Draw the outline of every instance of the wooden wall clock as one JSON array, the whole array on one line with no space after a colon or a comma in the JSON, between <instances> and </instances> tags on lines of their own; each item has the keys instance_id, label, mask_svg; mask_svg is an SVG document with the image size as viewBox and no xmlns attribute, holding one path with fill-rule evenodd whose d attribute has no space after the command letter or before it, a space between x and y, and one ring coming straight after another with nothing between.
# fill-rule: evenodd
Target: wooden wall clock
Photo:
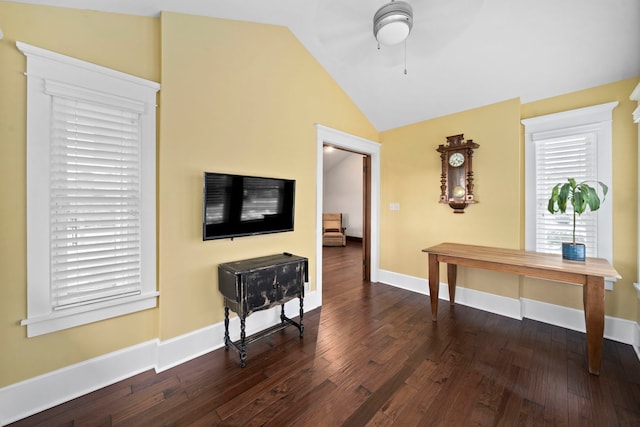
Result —
<instances>
[{"instance_id":1,"label":"wooden wall clock","mask_svg":"<svg viewBox=\"0 0 640 427\"><path fill-rule=\"evenodd\" d=\"M470 204L478 203L473 194L474 184L474 180L472 167L473 151L480 147L470 139L465 141L463 134L447 136L447 142L438 146L437 151L440 152L442 166L441 183L440 187L441 193L439 202L447 204L454 210L454 213L464 213L464 209Z\"/></svg>"}]
</instances>

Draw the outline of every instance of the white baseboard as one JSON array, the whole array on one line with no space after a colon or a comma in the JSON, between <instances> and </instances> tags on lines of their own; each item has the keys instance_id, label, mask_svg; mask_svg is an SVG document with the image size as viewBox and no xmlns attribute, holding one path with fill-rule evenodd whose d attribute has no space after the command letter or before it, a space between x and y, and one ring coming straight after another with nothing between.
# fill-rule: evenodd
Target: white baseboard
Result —
<instances>
[{"instance_id":1,"label":"white baseboard","mask_svg":"<svg viewBox=\"0 0 640 427\"><path fill-rule=\"evenodd\" d=\"M0 389L0 425L5 425L153 368L158 372L166 370L223 346L224 326L222 322L165 341L153 340L95 358L8 386ZM456 288L456 303L517 319L528 318L578 331L584 332L584 316L582 311L532 300L508 298L461 287ZM631 344L640 360L640 326L637 322L606 316L605 321L605 337L626 344ZM429 295L428 280L391 272L380 269L378 281L425 295ZM247 320L246 330L248 335L258 332L279 321L279 307L254 313ZM321 295L317 292L311 292L304 298L304 311L307 312L321 306ZM239 319L235 316L230 319L231 339L239 339ZM288 315L295 317L299 308L297 299L288 302L284 307ZM448 301L448 286L441 283L439 297Z\"/></svg>"},{"instance_id":2,"label":"white baseboard","mask_svg":"<svg viewBox=\"0 0 640 427\"><path fill-rule=\"evenodd\" d=\"M158 373L166 370L224 346L224 323L222 322L164 341L159 342L157 363L154 367ZM245 326L247 337L280 322L280 306L267 310L255 312L247 318ZM305 313L320 306L317 291L305 296L303 305ZM240 338L240 319L236 316L232 316L229 325L230 337L234 342ZM298 298L285 303L285 311L288 317L297 317L299 313L299 303Z\"/></svg>"},{"instance_id":3,"label":"white baseboard","mask_svg":"<svg viewBox=\"0 0 640 427\"><path fill-rule=\"evenodd\" d=\"M523 316L524 317L581 332L585 332L585 327L584 312L580 310L522 298ZM609 316L605 316L604 338L630 345L635 346L637 341L634 330L637 326L637 323L629 320Z\"/></svg>"},{"instance_id":4,"label":"white baseboard","mask_svg":"<svg viewBox=\"0 0 640 427\"><path fill-rule=\"evenodd\" d=\"M639 317L639 322L636 323L635 332L635 337L633 346L636 353L639 359L640 359L640 319ZM640 286L638 283L634 283L634 286L637 292L637 297L639 301L640 299Z\"/></svg>"},{"instance_id":5,"label":"white baseboard","mask_svg":"<svg viewBox=\"0 0 640 427\"><path fill-rule=\"evenodd\" d=\"M127 378L150 369L154 367L157 344L157 339L146 342L47 373L0 389L0 426L13 422Z\"/></svg>"},{"instance_id":6,"label":"white baseboard","mask_svg":"<svg viewBox=\"0 0 640 427\"><path fill-rule=\"evenodd\" d=\"M504 316L520 320L522 319L520 303L518 299L509 298L497 295L457 286L456 289L456 303L468 306ZM426 295L430 294L427 279L418 278L388 271L379 270L379 282ZM439 283L439 299L449 301L449 293L447 284Z\"/></svg>"},{"instance_id":7,"label":"white baseboard","mask_svg":"<svg viewBox=\"0 0 640 427\"><path fill-rule=\"evenodd\" d=\"M458 286L456 290L456 303L512 318L517 319L527 318L581 332L585 332L584 311L523 298L515 299L465 288ZM605 324L604 337L619 342L633 345L640 360L640 340L637 322L605 315ZM394 286L427 295L429 294L428 280L386 271L380 269L378 281ZM449 297L447 284L440 283L439 298L446 301Z\"/></svg>"},{"instance_id":8,"label":"white baseboard","mask_svg":"<svg viewBox=\"0 0 640 427\"><path fill-rule=\"evenodd\" d=\"M635 328L635 337L633 346L636 353L639 359L640 359L640 323L636 323Z\"/></svg>"},{"instance_id":9,"label":"white baseboard","mask_svg":"<svg viewBox=\"0 0 640 427\"><path fill-rule=\"evenodd\" d=\"M224 342L224 324L222 322L164 341L156 339L101 356L32 378L0 389L0 425L8 424L135 375L153 368L158 372L166 370L223 346ZM280 306L271 309L254 313L246 320L246 331L248 335L261 331L279 322ZM308 312L320 306L322 297L316 292L311 292L304 298L304 311ZM239 318L235 316L230 319L229 329L232 340L239 340L240 330ZM285 311L289 317L296 317L299 313L299 303L297 298L285 304Z\"/></svg>"}]
</instances>

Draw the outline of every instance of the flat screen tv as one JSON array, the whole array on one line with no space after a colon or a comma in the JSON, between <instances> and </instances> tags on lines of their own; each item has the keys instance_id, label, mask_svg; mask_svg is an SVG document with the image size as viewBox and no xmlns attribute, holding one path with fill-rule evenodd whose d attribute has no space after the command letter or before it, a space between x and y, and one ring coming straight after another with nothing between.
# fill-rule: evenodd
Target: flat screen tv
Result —
<instances>
[{"instance_id":1,"label":"flat screen tv","mask_svg":"<svg viewBox=\"0 0 640 427\"><path fill-rule=\"evenodd\" d=\"M219 239L280 232L293 231L294 221L295 180L204 172L203 223L203 240Z\"/></svg>"}]
</instances>

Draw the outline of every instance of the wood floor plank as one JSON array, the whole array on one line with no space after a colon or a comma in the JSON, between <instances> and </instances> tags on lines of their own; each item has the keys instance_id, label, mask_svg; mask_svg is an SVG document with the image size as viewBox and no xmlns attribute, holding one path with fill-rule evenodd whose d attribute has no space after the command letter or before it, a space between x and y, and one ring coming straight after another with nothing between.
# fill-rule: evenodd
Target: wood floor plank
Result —
<instances>
[{"instance_id":1,"label":"wood floor plank","mask_svg":"<svg viewBox=\"0 0 640 427\"><path fill-rule=\"evenodd\" d=\"M310 421L311 416L315 413L320 413L325 419L328 422L333 414L330 410L328 414L325 410L321 412L317 409L330 408L330 402L333 394L337 388L336 385L327 379L326 379L319 384L301 393L301 397L297 399L281 411L275 416L263 424L265 427L270 426L297 425L311 425L306 423Z\"/></svg>"},{"instance_id":2,"label":"wood floor plank","mask_svg":"<svg viewBox=\"0 0 640 427\"><path fill-rule=\"evenodd\" d=\"M435 398L445 386L430 379L432 370L428 369L428 376L425 376L423 381L418 385L416 394L409 400L405 406L399 413L395 421L397 425L404 426L433 425L432 421L431 414L436 414L439 408L434 408L433 413L431 409ZM426 417L426 422L422 420ZM437 369L436 364L433 368Z\"/></svg>"},{"instance_id":3,"label":"wood floor plank","mask_svg":"<svg viewBox=\"0 0 640 427\"><path fill-rule=\"evenodd\" d=\"M284 408L289 407L295 400L297 396L304 394L306 390L313 389L325 381L324 377L317 375L317 371L313 368L319 363L329 363L321 360L313 363L305 362L306 366L304 368L295 370L292 374L282 381L275 382L271 388L256 396L248 403L242 406L236 405L233 412L224 413L223 407L218 407L218 413L227 425L261 425L269 421L282 412ZM235 402L230 400L229 405Z\"/></svg>"},{"instance_id":4,"label":"wood floor plank","mask_svg":"<svg viewBox=\"0 0 640 427\"><path fill-rule=\"evenodd\" d=\"M345 426L361 426L366 424L380 409L405 382L407 378L411 375L415 368L406 363L402 368L397 371L384 382L381 386L371 393L371 395L347 418L343 424Z\"/></svg>"},{"instance_id":5,"label":"wood floor plank","mask_svg":"<svg viewBox=\"0 0 640 427\"><path fill-rule=\"evenodd\" d=\"M566 358L566 333L565 336L565 341L556 341L554 346L549 351L554 353L553 362L548 365L546 372L537 371L538 376L545 379L537 382L535 392L532 397L535 402L540 403L544 405L544 418L545 424L550 425L565 426L569 425L568 414L568 362Z\"/></svg>"},{"instance_id":6,"label":"wood floor plank","mask_svg":"<svg viewBox=\"0 0 640 427\"><path fill-rule=\"evenodd\" d=\"M410 401L415 397L418 392L416 388L409 385L405 383L399 386L397 390L390 396L388 400L383 403L378 411L369 421L366 425L370 426L378 426L393 425L401 412L405 409L409 401Z\"/></svg>"},{"instance_id":7,"label":"wood floor plank","mask_svg":"<svg viewBox=\"0 0 640 427\"><path fill-rule=\"evenodd\" d=\"M640 425L640 362L631 346L604 340L601 376L587 374L585 334L526 319L520 321L439 300L439 322L431 322L428 297L383 284L361 281L361 246L350 243L345 247L324 248L323 306L305 314L305 336L301 339L292 327L249 345L247 366L240 369L237 351L220 349L160 373L148 371L16 422L15 426L298 426L407 426L442 425L509 426Z\"/></svg>"}]
</instances>

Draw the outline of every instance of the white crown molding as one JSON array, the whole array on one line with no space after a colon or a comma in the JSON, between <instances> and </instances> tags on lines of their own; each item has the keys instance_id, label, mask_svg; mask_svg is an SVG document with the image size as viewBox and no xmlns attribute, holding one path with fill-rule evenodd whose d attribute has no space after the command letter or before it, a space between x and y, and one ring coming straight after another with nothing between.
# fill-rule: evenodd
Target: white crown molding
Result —
<instances>
[{"instance_id":1,"label":"white crown molding","mask_svg":"<svg viewBox=\"0 0 640 427\"><path fill-rule=\"evenodd\" d=\"M553 129L575 126L583 126L605 121L611 121L612 110L619 104L617 101L606 103L582 108L535 117L521 120L521 123L526 126L526 133L535 133L554 130Z\"/></svg>"},{"instance_id":2,"label":"white crown molding","mask_svg":"<svg viewBox=\"0 0 640 427\"><path fill-rule=\"evenodd\" d=\"M95 64L68 56L64 55L18 41L16 41L16 47L29 59L40 59L45 61L44 64L58 63L63 67L71 66L83 69L94 73L103 75L111 78L146 87L154 91L160 90L160 84L140 77L135 76Z\"/></svg>"}]
</instances>

